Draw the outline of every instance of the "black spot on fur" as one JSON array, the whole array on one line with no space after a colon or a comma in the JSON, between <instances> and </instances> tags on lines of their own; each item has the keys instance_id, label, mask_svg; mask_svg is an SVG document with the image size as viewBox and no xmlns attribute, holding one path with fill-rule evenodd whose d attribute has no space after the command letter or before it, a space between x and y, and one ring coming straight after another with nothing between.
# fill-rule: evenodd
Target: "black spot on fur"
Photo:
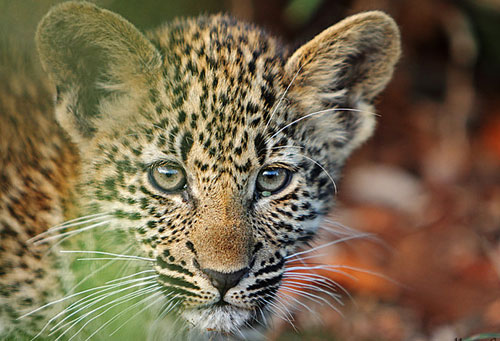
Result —
<instances>
[{"instance_id":1,"label":"black spot on fur","mask_svg":"<svg viewBox=\"0 0 500 341\"><path fill-rule=\"evenodd\" d=\"M182 139L180 153L181 151L181 156L184 161L188 160L187 159L187 155L191 149L193 144L193 138L190 132L186 132L183 137Z\"/></svg>"},{"instance_id":2,"label":"black spot on fur","mask_svg":"<svg viewBox=\"0 0 500 341\"><path fill-rule=\"evenodd\" d=\"M264 137L259 133L256 137L254 141L254 146L258 157L259 163L260 164L262 165L266 156L267 152L267 147L265 143Z\"/></svg>"}]
</instances>

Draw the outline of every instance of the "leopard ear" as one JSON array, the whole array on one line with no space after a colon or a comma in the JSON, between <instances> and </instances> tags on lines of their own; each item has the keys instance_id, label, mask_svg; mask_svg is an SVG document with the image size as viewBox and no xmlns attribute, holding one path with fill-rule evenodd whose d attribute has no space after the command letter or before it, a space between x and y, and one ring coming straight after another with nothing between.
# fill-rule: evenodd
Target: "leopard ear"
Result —
<instances>
[{"instance_id":1,"label":"leopard ear","mask_svg":"<svg viewBox=\"0 0 500 341\"><path fill-rule=\"evenodd\" d=\"M299 116L335 108L350 108L350 111L328 111L312 120L304 120L304 124L315 124L317 129L307 129L322 135L317 138L328 139L346 156L372 134L375 124L374 114L367 112L372 110L372 101L385 87L392 75L394 67L400 56L400 41L399 30L393 19L380 11L371 11L349 17L327 29L297 50L288 60L285 66L286 78L292 83L287 96Z\"/></svg>"},{"instance_id":2,"label":"leopard ear","mask_svg":"<svg viewBox=\"0 0 500 341\"><path fill-rule=\"evenodd\" d=\"M108 99L143 91L161 66L161 56L149 40L130 23L118 15L86 2L66 2L53 8L40 22L36 35L36 42L43 66L56 83L58 95L58 104L56 115L60 123L77 142L91 138L107 118L102 109L103 103ZM113 116L113 121L121 118Z\"/></svg>"}]
</instances>

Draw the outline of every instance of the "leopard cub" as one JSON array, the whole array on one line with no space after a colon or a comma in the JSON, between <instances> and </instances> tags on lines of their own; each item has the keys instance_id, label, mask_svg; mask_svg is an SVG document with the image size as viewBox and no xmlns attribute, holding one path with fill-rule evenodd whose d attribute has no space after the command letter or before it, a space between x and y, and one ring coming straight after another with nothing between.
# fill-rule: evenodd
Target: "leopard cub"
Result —
<instances>
[{"instance_id":1,"label":"leopard cub","mask_svg":"<svg viewBox=\"0 0 500 341\"><path fill-rule=\"evenodd\" d=\"M391 18L379 11L360 13L333 25L294 51L258 28L221 14L174 21L151 32L142 33L120 16L86 2L66 2L53 8L40 23L35 37L42 64L56 88L55 121L47 104L48 91L43 92L42 107L33 102L30 110L42 124L24 124L16 110L1 108L24 126L17 143L35 150L28 160L21 159L22 149L7 148L7 158L2 158L5 182L0 191L1 262L0 289L1 310L0 333L8 333L17 328L32 336L56 335L61 338L98 335L101 329L135 321L134 316L150 314L154 325L165 325L167 319L185 325L185 329L200 336L237 335L267 321L270 311L279 314L284 296L280 290L291 276L289 263L300 258L300 249L313 239L322 219L333 205L337 181L346 158L372 134L375 124L373 101L388 83L400 54L399 30ZM77 257L111 259L103 268L95 266L82 275L74 264L71 276L60 259L74 252ZM115 275L88 289L71 289L70 278L83 283L90 277L99 278L115 267ZM47 199L47 210L32 211L32 204ZM90 323L107 312L112 315L97 324ZM102 242L113 234L119 242ZM132 264L123 273L120 261ZM11 144L1 136L0 147ZM162 331L157 338L168 339ZM15 185L25 188L16 193ZM44 254L51 247L52 257Z\"/></svg>"}]
</instances>

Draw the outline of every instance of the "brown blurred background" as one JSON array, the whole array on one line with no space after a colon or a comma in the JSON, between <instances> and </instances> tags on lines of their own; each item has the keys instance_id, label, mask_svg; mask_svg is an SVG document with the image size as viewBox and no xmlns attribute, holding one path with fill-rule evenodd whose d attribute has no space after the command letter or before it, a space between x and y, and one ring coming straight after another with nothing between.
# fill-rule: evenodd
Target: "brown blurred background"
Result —
<instances>
[{"instance_id":1,"label":"brown blurred background","mask_svg":"<svg viewBox=\"0 0 500 341\"><path fill-rule=\"evenodd\" d=\"M244 20L256 23L296 47L345 16L369 9L380 9L393 16L402 30L403 56L392 81L378 102L379 124L376 134L348 163L340 190L339 207L330 218L356 229L377 234L379 241L361 240L323 250L316 262L345 265L369 270L391 278L396 284L380 276L347 269L357 280L328 272L320 273L337 281L351 292L353 299L346 298L342 316L327 306L317 306L319 319L302 308L293 315L298 334L288 323L278 322L268 337L279 340L451 340L475 336L486 340L489 333L500 333L500 0L455 1L435 0L206 0L161 1L101 0L98 4L121 14L144 31L174 17L224 11ZM30 1L0 0L0 32L30 49L36 23L55 1L42 0Z\"/></svg>"}]
</instances>

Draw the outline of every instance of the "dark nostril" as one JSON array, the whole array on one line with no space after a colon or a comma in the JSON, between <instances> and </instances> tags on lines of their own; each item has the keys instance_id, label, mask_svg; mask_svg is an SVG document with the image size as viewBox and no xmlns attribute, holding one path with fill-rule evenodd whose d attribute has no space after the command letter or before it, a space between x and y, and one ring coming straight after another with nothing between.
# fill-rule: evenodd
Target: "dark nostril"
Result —
<instances>
[{"instance_id":1,"label":"dark nostril","mask_svg":"<svg viewBox=\"0 0 500 341\"><path fill-rule=\"evenodd\" d=\"M220 293L221 297L224 297L225 293L230 289L237 285L242 278L248 273L249 269L248 267L239 270L234 272L228 273L224 273L209 269L201 269L210 279L213 285L217 288Z\"/></svg>"}]
</instances>

